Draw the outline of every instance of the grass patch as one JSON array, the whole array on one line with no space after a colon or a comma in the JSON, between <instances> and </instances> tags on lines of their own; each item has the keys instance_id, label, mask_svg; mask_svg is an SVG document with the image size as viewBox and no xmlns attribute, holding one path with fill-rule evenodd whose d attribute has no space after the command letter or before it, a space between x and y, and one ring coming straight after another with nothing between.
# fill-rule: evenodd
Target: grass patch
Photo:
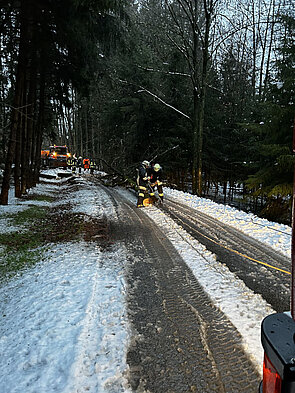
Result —
<instances>
[{"instance_id":1,"label":"grass patch","mask_svg":"<svg viewBox=\"0 0 295 393\"><path fill-rule=\"evenodd\" d=\"M27 249L39 247L42 242L42 237L41 235L36 233L32 234L31 232L27 231L25 232L13 232L4 234L0 234L0 244L5 247L7 252L15 252L20 251L23 249L27 250Z\"/></svg>"},{"instance_id":2,"label":"grass patch","mask_svg":"<svg viewBox=\"0 0 295 393\"><path fill-rule=\"evenodd\" d=\"M42 240L40 235L26 231L27 232L16 232L4 234L0 234L0 243L5 250L0 253L0 276L12 276L18 271L28 267L32 266L39 261L42 256L42 249L37 248L42 244Z\"/></svg>"},{"instance_id":3,"label":"grass patch","mask_svg":"<svg viewBox=\"0 0 295 393\"><path fill-rule=\"evenodd\" d=\"M17 272L29 267L34 266L42 257L43 249L31 249L28 247L18 247L17 251L13 251L2 253L0 255L0 277L9 277L13 276Z\"/></svg>"},{"instance_id":4,"label":"grass patch","mask_svg":"<svg viewBox=\"0 0 295 393\"><path fill-rule=\"evenodd\" d=\"M72 213L70 204L66 204L51 208L47 207L31 206L24 210L17 213L6 216L11 219L13 224L25 230L0 234L0 279L4 277L10 277L23 269L34 265L44 258L45 248L46 244L58 243L79 240L89 241L98 243L103 248L111 244L108 224L106 218L100 219L88 216L82 213Z\"/></svg>"},{"instance_id":5,"label":"grass patch","mask_svg":"<svg viewBox=\"0 0 295 393\"><path fill-rule=\"evenodd\" d=\"M19 226L23 226L26 230L4 233L0 233L0 244L3 249L0 254L0 276L11 276L23 268L34 265L42 256L42 250L40 246L44 245L44 240L42 232L42 224L46 217L49 209L40 207L33 206L14 214L7 215L7 217L11 219L13 225ZM32 230L31 231L32 225L38 227L39 231Z\"/></svg>"},{"instance_id":6,"label":"grass patch","mask_svg":"<svg viewBox=\"0 0 295 393\"><path fill-rule=\"evenodd\" d=\"M7 215L7 217L11 219L12 223L13 224L18 226L25 225L25 226L30 225L38 220L44 220L47 214L48 208L34 206L30 206L32 207L29 207L24 210L17 213Z\"/></svg>"}]
</instances>

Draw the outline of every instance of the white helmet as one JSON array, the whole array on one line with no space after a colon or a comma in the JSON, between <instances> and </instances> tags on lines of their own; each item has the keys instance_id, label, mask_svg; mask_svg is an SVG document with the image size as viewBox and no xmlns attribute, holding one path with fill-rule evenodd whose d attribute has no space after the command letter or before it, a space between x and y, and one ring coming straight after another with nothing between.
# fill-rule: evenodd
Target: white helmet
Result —
<instances>
[{"instance_id":1,"label":"white helmet","mask_svg":"<svg viewBox=\"0 0 295 393\"><path fill-rule=\"evenodd\" d=\"M150 165L149 161L145 160L141 163L143 164L141 165L148 166Z\"/></svg>"},{"instance_id":2,"label":"white helmet","mask_svg":"<svg viewBox=\"0 0 295 393\"><path fill-rule=\"evenodd\" d=\"M161 167L157 162L154 166L154 169L156 172L160 170L161 168Z\"/></svg>"}]
</instances>

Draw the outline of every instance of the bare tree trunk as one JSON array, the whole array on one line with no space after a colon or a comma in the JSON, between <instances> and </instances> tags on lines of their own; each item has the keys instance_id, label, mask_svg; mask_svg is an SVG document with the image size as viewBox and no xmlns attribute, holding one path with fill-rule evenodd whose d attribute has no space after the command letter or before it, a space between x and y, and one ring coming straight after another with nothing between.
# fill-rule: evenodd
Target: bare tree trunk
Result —
<instances>
[{"instance_id":1,"label":"bare tree trunk","mask_svg":"<svg viewBox=\"0 0 295 393\"><path fill-rule=\"evenodd\" d=\"M28 97L28 109L27 114L28 112L27 127L27 145L26 143L24 174L25 174L24 185L22 191L24 194L28 188L31 188L33 182L32 169L32 162L31 158L32 156L33 142L34 144L33 136L35 125L36 96L37 79L36 70L36 54L33 50L32 58L30 74L30 79L29 84L30 82Z\"/></svg>"},{"instance_id":2,"label":"bare tree trunk","mask_svg":"<svg viewBox=\"0 0 295 393\"><path fill-rule=\"evenodd\" d=\"M168 8L176 27L179 36L183 42L182 47L176 46L180 51L187 61L193 88L193 103L192 126L192 139L193 143L192 156L192 190L193 194L202 195L202 177L203 135L207 81L209 69L209 41L211 24L214 8L217 2L212 0L176 0L180 10L189 22L191 29L189 37L188 34L189 30L185 30L182 25L175 10L169 1L166 2Z\"/></svg>"},{"instance_id":3,"label":"bare tree trunk","mask_svg":"<svg viewBox=\"0 0 295 393\"><path fill-rule=\"evenodd\" d=\"M39 98L38 102L39 102L37 111L38 113L36 117L36 127L34 128L35 132L35 143L32 150L32 162L34 163L33 170L34 183L37 183L39 181L39 177L41 165L41 157L40 153L41 151L42 139L44 124L44 117L46 94L46 81L45 83L47 67L46 59L45 55L41 51L39 69L40 76L39 79Z\"/></svg>"},{"instance_id":4,"label":"bare tree trunk","mask_svg":"<svg viewBox=\"0 0 295 393\"><path fill-rule=\"evenodd\" d=\"M26 156L27 152L27 142L28 144L27 135L27 125L28 127L27 118L28 114L27 110L27 106L26 108L26 121L23 121L22 126L22 136L21 157L21 193L22 195L26 193L27 172L27 162L26 164L27 158Z\"/></svg>"},{"instance_id":5,"label":"bare tree trunk","mask_svg":"<svg viewBox=\"0 0 295 393\"><path fill-rule=\"evenodd\" d=\"M92 160L95 156L96 158L96 151L95 140L94 123L93 115L92 113L91 122L91 150L92 148L91 153Z\"/></svg>"},{"instance_id":6,"label":"bare tree trunk","mask_svg":"<svg viewBox=\"0 0 295 393\"><path fill-rule=\"evenodd\" d=\"M215 200L217 198L219 191L219 184L217 180L215 183Z\"/></svg>"},{"instance_id":7,"label":"bare tree trunk","mask_svg":"<svg viewBox=\"0 0 295 393\"><path fill-rule=\"evenodd\" d=\"M84 149L83 143L83 139L82 124L81 113L78 114L79 118L78 122L79 126L80 143L80 154L83 158L85 150Z\"/></svg>"},{"instance_id":8,"label":"bare tree trunk","mask_svg":"<svg viewBox=\"0 0 295 393\"><path fill-rule=\"evenodd\" d=\"M268 9L267 18L265 26L263 26L264 30L264 38L261 37L261 59L260 63L259 82L259 90L258 92L259 96L259 100L261 100L262 96L263 81L264 69L265 61L267 46L267 42L269 31L269 25L271 25L271 16L273 4L271 2Z\"/></svg>"},{"instance_id":9,"label":"bare tree trunk","mask_svg":"<svg viewBox=\"0 0 295 393\"><path fill-rule=\"evenodd\" d=\"M255 4L253 0L252 3L252 39L253 43L252 46L253 60L252 58L253 63L252 82L252 93L253 97L255 96L256 84L256 74L257 50L257 46L256 27L256 13Z\"/></svg>"},{"instance_id":10,"label":"bare tree trunk","mask_svg":"<svg viewBox=\"0 0 295 393\"><path fill-rule=\"evenodd\" d=\"M15 155L16 141L19 130L19 116L21 116L20 111L22 111L22 91L25 78L25 73L27 62L28 25L28 16L30 12L29 1L25 0L21 0L21 9L20 13L21 17L20 40L16 80L14 100L12 115L12 122L7 154L4 172L1 193L1 205L8 205L8 195L10 187L10 182L12 165L14 161Z\"/></svg>"},{"instance_id":11,"label":"bare tree trunk","mask_svg":"<svg viewBox=\"0 0 295 393\"><path fill-rule=\"evenodd\" d=\"M78 139L78 116L76 108L77 104L76 94L74 89L72 87L72 93L73 111L73 116L72 114L73 120L72 118L73 124L73 153L77 155L78 155L78 144L79 146Z\"/></svg>"},{"instance_id":12,"label":"bare tree trunk","mask_svg":"<svg viewBox=\"0 0 295 393\"><path fill-rule=\"evenodd\" d=\"M209 0L208 5L206 0L204 0L205 24L205 29L204 36L202 42L202 70L200 87L200 93L198 109L198 147L197 154L198 176L198 195L202 197L202 166L203 144L203 136L204 122L205 106L207 83L209 60L209 42L210 30L214 5L213 4L213 0Z\"/></svg>"},{"instance_id":13,"label":"bare tree trunk","mask_svg":"<svg viewBox=\"0 0 295 393\"><path fill-rule=\"evenodd\" d=\"M273 8L271 26L271 30L268 48L268 53L266 65L264 81L264 88L263 97L264 95L267 87L270 71L271 55L272 51L274 35L275 25L276 9L275 0L273 0ZM278 11L279 13L280 5L281 4L279 4L277 13Z\"/></svg>"},{"instance_id":14,"label":"bare tree trunk","mask_svg":"<svg viewBox=\"0 0 295 393\"><path fill-rule=\"evenodd\" d=\"M21 153L22 137L20 132L17 133L15 144L16 142L15 149L14 170L14 177L15 197L20 199L21 195ZM19 115L18 120L19 124L18 126L18 130L21 130L23 125L23 117Z\"/></svg>"},{"instance_id":15,"label":"bare tree trunk","mask_svg":"<svg viewBox=\"0 0 295 393\"><path fill-rule=\"evenodd\" d=\"M198 174L197 170L198 166L198 120L197 116L198 110L198 95L196 89L194 91L194 105L193 122L192 126L193 130L193 144L192 165L192 192L195 196L196 195L198 191Z\"/></svg>"},{"instance_id":16,"label":"bare tree trunk","mask_svg":"<svg viewBox=\"0 0 295 393\"><path fill-rule=\"evenodd\" d=\"M71 153L75 152L74 136L73 132L72 125L71 113L69 108L65 108L65 118L67 122L67 128L68 138L70 151Z\"/></svg>"},{"instance_id":17,"label":"bare tree trunk","mask_svg":"<svg viewBox=\"0 0 295 393\"><path fill-rule=\"evenodd\" d=\"M88 113L88 108L87 101L85 98L84 105L84 109L85 115L84 113L85 119L84 117L85 127L85 155L88 159L89 155L89 138L88 121L88 117L87 119Z\"/></svg>"},{"instance_id":18,"label":"bare tree trunk","mask_svg":"<svg viewBox=\"0 0 295 393\"><path fill-rule=\"evenodd\" d=\"M223 188L224 199L224 203L226 203L227 188L227 181L224 181Z\"/></svg>"}]
</instances>

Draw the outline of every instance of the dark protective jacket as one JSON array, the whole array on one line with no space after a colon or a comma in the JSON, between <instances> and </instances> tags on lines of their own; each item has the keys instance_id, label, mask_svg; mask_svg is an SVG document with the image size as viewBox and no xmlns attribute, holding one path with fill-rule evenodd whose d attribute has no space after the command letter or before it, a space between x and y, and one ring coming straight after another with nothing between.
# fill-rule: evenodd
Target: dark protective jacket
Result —
<instances>
[{"instance_id":1,"label":"dark protective jacket","mask_svg":"<svg viewBox=\"0 0 295 393\"><path fill-rule=\"evenodd\" d=\"M137 181L138 186L142 187L147 188L149 179L149 177L147 169L144 165L141 165L138 170L138 174Z\"/></svg>"},{"instance_id":2,"label":"dark protective jacket","mask_svg":"<svg viewBox=\"0 0 295 393\"><path fill-rule=\"evenodd\" d=\"M163 173L161 168L159 171L155 171L152 167L151 169L150 174L150 180L151 184L153 184L157 183L158 185L162 185Z\"/></svg>"},{"instance_id":3,"label":"dark protective jacket","mask_svg":"<svg viewBox=\"0 0 295 393\"><path fill-rule=\"evenodd\" d=\"M77 158L73 157L69 157L67 160L67 165L70 166L76 166L77 160Z\"/></svg>"},{"instance_id":4,"label":"dark protective jacket","mask_svg":"<svg viewBox=\"0 0 295 393\"><path fill-rule=\"evenodd\" d=\"M96 165L95 161L94 160L90 160L90 168L95 169Z\"/></svg>"}]
</instances>

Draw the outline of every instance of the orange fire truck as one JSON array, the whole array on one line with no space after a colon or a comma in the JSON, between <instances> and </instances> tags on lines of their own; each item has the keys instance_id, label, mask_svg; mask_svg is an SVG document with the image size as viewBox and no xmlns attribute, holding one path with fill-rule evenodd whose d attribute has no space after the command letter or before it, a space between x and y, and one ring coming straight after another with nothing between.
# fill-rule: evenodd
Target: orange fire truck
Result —
<instances>
[{"instance_id":1,"label":"orange fire truck","mask_svg":"<svg viewBox=\"0 0 295 393\"><path fill-rule=\"evenodd\" d=\"M66 167L67 165L67 159L72 156L71 155L66 145L62 146L58 146L54 145L49 147L49 149L41 150L41 157L42 163L44 166L48 166L52 168L57 167Z\"/></svg>"}]
</instances>

